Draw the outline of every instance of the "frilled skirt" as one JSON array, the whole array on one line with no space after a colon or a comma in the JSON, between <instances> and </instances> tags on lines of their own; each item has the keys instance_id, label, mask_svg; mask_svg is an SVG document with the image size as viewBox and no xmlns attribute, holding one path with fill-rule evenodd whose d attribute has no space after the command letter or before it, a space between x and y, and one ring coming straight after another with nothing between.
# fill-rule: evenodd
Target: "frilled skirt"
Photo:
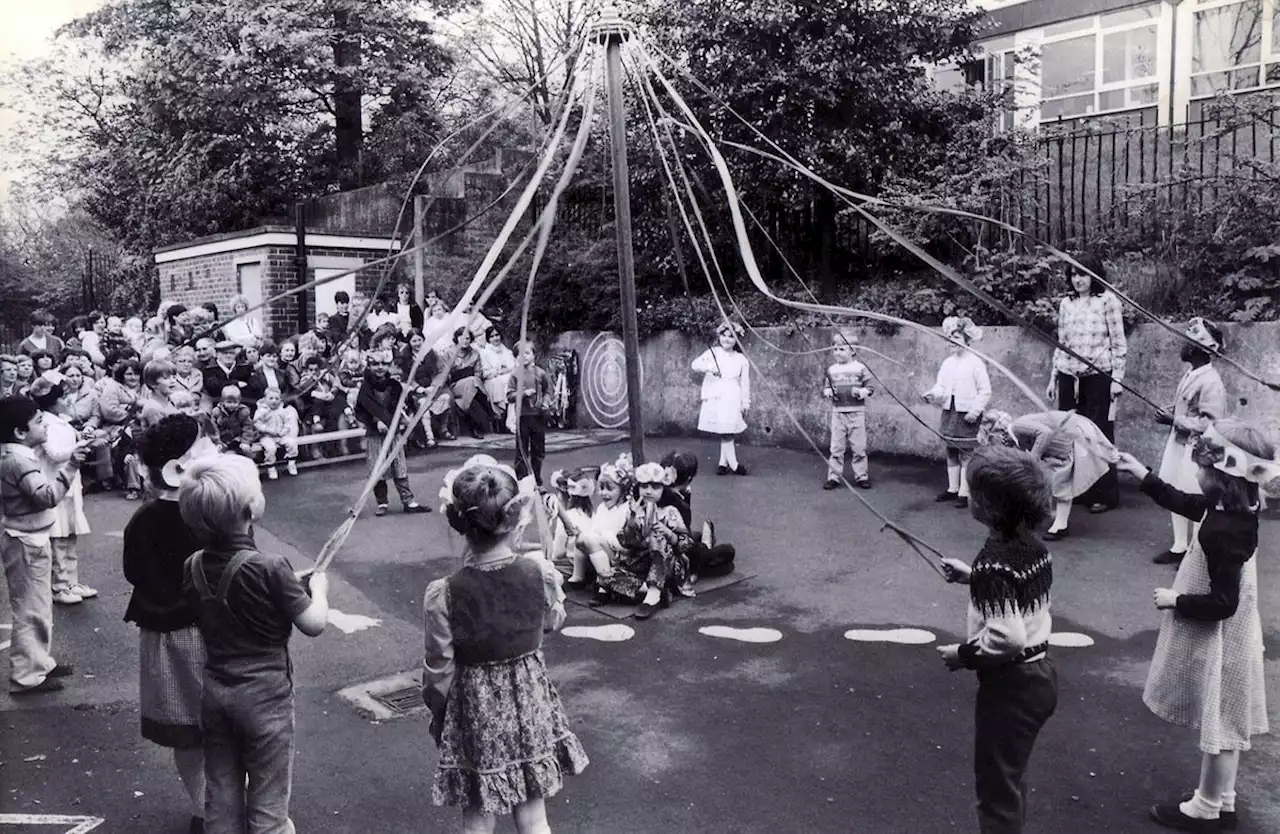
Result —
<instances>
[{"instance_id":1,"label":"frilled skirt","mask_svg":"<svg viewBox=\"0 0 1280 834\"><path fill-rule=\"evenodd\" d=\"M742 392L739 382L735 379L717 379L710 385L705 387L699 413L698 430L704 432L720 435L738 435L745 431L747 427L742 413Z\"/></svg>"},{"instance_id":2,"label":"frilled skirt","mask_svg":"<svg viewBox=\"0 0 1280 834\"><path fill-rule=\"evenodd\" d=\"M589 761L577 737L571 731L560 699L548 676L540 650L510 660L478 665L459 664L447 698L440 740L440 757L432 791L433 804L457 806L487 814L506 815L522 802L555 795L562 787L564 774L580 774Z\"/></svg>"},{"instance_id":3,"label":"frilled skirt","mask_svg":"<svg viewBox=\"0 0 1280 834\"><path fill-rule=\"evenodd\" d=\"M1143 696L1144 703L1158 716L1172 723L1200 730L1200 751L1215 754L1226 751L1251 749L1250 736L1268 732L1262 631L1257 604L1257 554L1242 569L1239 603L1236 613L1225 620L1213 622L1184 618L1171 609L1165 611ZM1173 588L1180 593L1203 594L1210 590L1207 565L1198 539L1191 546L1178 571Z\"/></svg>"}]
</instances>

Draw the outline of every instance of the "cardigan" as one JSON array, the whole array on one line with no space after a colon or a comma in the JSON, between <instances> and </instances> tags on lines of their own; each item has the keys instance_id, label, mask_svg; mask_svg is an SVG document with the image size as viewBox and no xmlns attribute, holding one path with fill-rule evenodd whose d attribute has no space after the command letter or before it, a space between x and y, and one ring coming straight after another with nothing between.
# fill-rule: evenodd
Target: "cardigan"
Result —
<instances>
[{"instance_id":1,"label":"cardigan","mask_svg":"<svg viewBox=\"0 0 1280 834\"><path fill-rule=\"evenodd\" d=\"M967 351L958 355L953 354L944 359L939 369L935 384L927 393L928 398L945 410L953 407L957 412L966 413L985 410L990 400L992 391L985 363L973 353Z\"/></svg>"}]
</instances>

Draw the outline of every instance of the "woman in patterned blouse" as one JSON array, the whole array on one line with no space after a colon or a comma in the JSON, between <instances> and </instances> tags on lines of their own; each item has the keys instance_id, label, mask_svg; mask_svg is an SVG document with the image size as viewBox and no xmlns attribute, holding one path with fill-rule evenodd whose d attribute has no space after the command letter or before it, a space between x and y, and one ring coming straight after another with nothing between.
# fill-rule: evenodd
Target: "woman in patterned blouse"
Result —
<instances>
[{"instance_id":1,"label":"woman in patterned blouse","mask_svg":"<svg viewBox=\"0 0 1280 834\"><path fill-rule=\"evenodd\" d=\"M1070 276L1075 295L1062 299L1059 310L1057 336L1058 342L1089 362L1083 362L1060 348L1054 351L1051 375L1046 395L1062 411L1074 410L1096 424L1110 441L1115 439L1113 403L1123 389L1119 383L1124 378L1127 347L1120 300L1090 275L1077 270ZM1101 513L1115 508L1119 501L1117 474L1113 466L1080 500L1089 506L1090 513ZM1105 266L1097 256L1085 254L1078 257L1080 263L1105 280Z\"/></svg>"}]
</instances>

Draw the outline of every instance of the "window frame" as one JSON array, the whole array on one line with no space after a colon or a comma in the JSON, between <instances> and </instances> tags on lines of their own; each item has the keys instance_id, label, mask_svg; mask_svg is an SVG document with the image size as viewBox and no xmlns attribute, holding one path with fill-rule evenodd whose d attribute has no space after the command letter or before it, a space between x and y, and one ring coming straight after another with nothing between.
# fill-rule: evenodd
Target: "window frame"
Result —
<instances>
[{"instance_id":1,"label":"window frame","mask_svg":"<svg viewBox=\"0 0 1280 834\"><path fill-rule=\"evenodd\" d=\"M1280 64L1280 49L1273 48L1274 22L1278 7L1277 0L1191 0L1189 7L1190 19L1188 69L1185 80L1187 87L1187 102L1196 102L1215 98L1222 90L1216 89L1206 93L1196 93L1195 88L1196 79L1200 77L1232 73L1257 68L1259 84L1241 87L1229 87L1225 91L1233 94L1250 92L1280 87L1280 78L1274 81L1268 81L1268 69L1271 65ZM1257 61L1197 72L1194 70L1195 56L1195 29L1198 14L1256 1L1260 7L1259 56Z\"/></svg>"}]
</instances>

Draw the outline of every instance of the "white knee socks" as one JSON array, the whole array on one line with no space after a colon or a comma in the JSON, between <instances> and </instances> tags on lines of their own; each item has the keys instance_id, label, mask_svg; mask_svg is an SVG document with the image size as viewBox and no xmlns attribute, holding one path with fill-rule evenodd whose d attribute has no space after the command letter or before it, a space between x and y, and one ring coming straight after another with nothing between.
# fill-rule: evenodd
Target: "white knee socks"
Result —
<instances>
[{"instance_id":1,"label":"white knee socks","mask_svg":"<svg viewBox=\"0 0 1280 834\"><path fill-rule=\"evenodd\" d=\"M735 441L731 439L722 441L721 446L721 459L723 464L734 470L738 469L738 460L736 456L736 448Z\"/></svg>"},{"instance_id":2,"label":"white knee socks","mask_svg":"<svg viewBox=\"0 0 1280 834\"><path fill-rule=\"evenodd\" d=\"M1171 550L1177 553L1184 553L1188 550L1192 531L1194 523L1188 519L1178 515L1171 515L1174 538L1174 540Z\"/></svg>"},{"instance_id":3,"label":"white knee socks","mask_svg":"<svg viewBox=\"0 0 1280 834\"><path fill-rule=\"evenodd\" d=\"M1070 512L1071 514L1072 505L1070 501L1057 501L1055 504L1055 510L1054 519L1050 529L1054 531L1059 531L1068 527Z\"/></svg>"},{"instance_id":4,"label":"white knee socks","mask_svg":"<svg viewBox=\"0 0 1280 834\"><path fill-rule=\"evenodd\" d=\"M958 493L961 487L961 478L962 468L958 462L954 463L948 460L947 464L948 484L948 491L952 493Z\"/></svg>"},{"instance_id":5,"label":"white knee socks","mask_svg":"<svg viewBox=\"0 0 1280 834\"><path fill-rule=\"evenodd\" d=\"M970 494L966 468L967 461L963 461L960 467L960 472L959 497L964 498L968 498Z\"/></svg>"}]
</instances>

